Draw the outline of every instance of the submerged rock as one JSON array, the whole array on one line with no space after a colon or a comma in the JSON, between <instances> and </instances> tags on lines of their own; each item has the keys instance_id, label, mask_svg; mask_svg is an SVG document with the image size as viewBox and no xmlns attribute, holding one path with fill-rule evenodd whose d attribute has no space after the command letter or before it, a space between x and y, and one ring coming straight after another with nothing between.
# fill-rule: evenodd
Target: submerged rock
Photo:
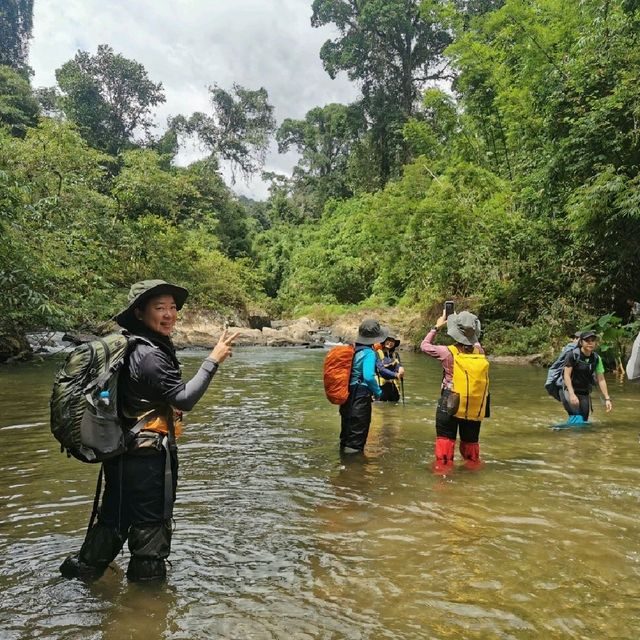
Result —
<instances>
[{"instance_id":1,"label":"submerged rock","mask_svg":"<svg viewBox=\"0 0 640 640\"><path fill-rule=\"evenodd\" d=\"M21 360L29 359L33 354L31 347L25 335L6 336L0 335L0 363L9 363Z\"/></svg>"}]
</instances>

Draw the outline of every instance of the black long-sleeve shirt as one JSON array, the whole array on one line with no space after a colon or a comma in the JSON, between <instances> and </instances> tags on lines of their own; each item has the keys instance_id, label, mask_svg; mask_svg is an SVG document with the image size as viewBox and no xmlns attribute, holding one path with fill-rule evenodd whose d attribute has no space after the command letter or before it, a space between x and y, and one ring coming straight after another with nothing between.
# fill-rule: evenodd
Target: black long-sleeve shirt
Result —
<instances>
[{"instance_id":1,"label":"black long-sleeve shirt","mask_svg":"<svg viewBox=\"0 0 640 640\"><path fill-rule=\"evenodd\" d=\"M133 418L155 409L163 412L170 406L183 411L190 411L205 393L217 368L217 363L207 358L193 377L186 384L182 379L180 367L170 340L161 336L157 337L147 334L143 340L136 343L129 355L127 363L120 377L118 392L121 411L125 416Z\"/></svg>"}]
</instances>

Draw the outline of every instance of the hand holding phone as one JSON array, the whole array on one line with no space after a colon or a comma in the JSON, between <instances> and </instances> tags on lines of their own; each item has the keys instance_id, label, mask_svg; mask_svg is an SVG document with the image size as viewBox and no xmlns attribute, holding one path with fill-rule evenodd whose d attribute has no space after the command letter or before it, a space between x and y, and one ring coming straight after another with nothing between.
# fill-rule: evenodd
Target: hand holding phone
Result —
<instances>
[{"instance_id":1,"label":"hand holding phone","mask_svg":"<svg viewBox=\"0 0 640 640\"><path fill-rule=\"evenodd\" d=\"M445 314L446 315L444 316L448 318L454 311L454 301L450 300L449 300L445 302L444 310Z\"/></svg>"}]
</instances>

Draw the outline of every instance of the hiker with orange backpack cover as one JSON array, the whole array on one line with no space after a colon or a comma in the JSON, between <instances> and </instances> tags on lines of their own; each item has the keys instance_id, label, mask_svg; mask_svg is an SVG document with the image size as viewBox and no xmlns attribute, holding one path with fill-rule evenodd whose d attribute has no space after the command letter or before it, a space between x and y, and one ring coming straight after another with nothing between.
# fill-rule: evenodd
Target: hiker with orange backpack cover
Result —
<instances>
[{"instance_id":1,"label":"hiker with orange backpack cover","mask_svg":"<svg viewBox=\"0 0 640 640\"><path fill-rule=\"evenodd\" d=\"M446 471L452 469L456 441L458 430L460 434L460 453L467 466L474 468L480 464L479 435L482 418L488 417L488 396L483 398L480 404L480 415L461 417L460 408L454 403L458 394L454 389L454 368L456 364L456 355L472 354L484 356L484 351L479 342L481 326L478 317L467 311L448 314L445 310L422 341L420 348L424 353L439 360L442 364L443 374L441 386L441 396L437 404L436 415L435 472ZM451 347L433 344L437 332L446 324L447 333L456 343ZM488 392L488 376L485 391Z\"/></svg>"},{"instance_id":2,"label":"hiker with orange backpack cover","mask_svg":"<svg viewBox=\"0 0 640 640\"><path fill-rule=\"evenodd\" d=\"M349 393L347 401L340 406L341 425L340 440L340 452L346 454L353 454L360 453L364 450L370 426L373 396L378 399L382 396L382 391L376 379L376 363L377 355L374 349L375 344L383 341L387 336L388 330L380 325L376 319L366 319L360 324L355 342L355 350L352 362L349 384Z\"/></svg>"}]
</instances>

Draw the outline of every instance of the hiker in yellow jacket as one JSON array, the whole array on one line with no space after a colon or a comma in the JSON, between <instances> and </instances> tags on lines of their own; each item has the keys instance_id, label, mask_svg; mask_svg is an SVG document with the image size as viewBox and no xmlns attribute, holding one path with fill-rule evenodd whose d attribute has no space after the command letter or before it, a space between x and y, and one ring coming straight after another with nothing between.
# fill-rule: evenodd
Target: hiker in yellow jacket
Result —
<instances>
[{"instance_id":1,"label":"hiker in yellow jacket","mask_svg":"<svg viewBox=\"0 0 640 640\"><path fill-rule=\"evenodd\" d=\"M459 430L460 436L460 454L470 468L478 467L480 459L479 436L482 419L488 416L488 361L479 342L481 326L478 317L467 311L448 315L444 311L420 344L422 352L441 361L443 372L441 393L436 412L436 442L435 447L436 471L445 471L452 467L456 440ZM446 325L447 333L455 341L452 346L433 345L437 332Z\"/></svg>"}]
</instances>

